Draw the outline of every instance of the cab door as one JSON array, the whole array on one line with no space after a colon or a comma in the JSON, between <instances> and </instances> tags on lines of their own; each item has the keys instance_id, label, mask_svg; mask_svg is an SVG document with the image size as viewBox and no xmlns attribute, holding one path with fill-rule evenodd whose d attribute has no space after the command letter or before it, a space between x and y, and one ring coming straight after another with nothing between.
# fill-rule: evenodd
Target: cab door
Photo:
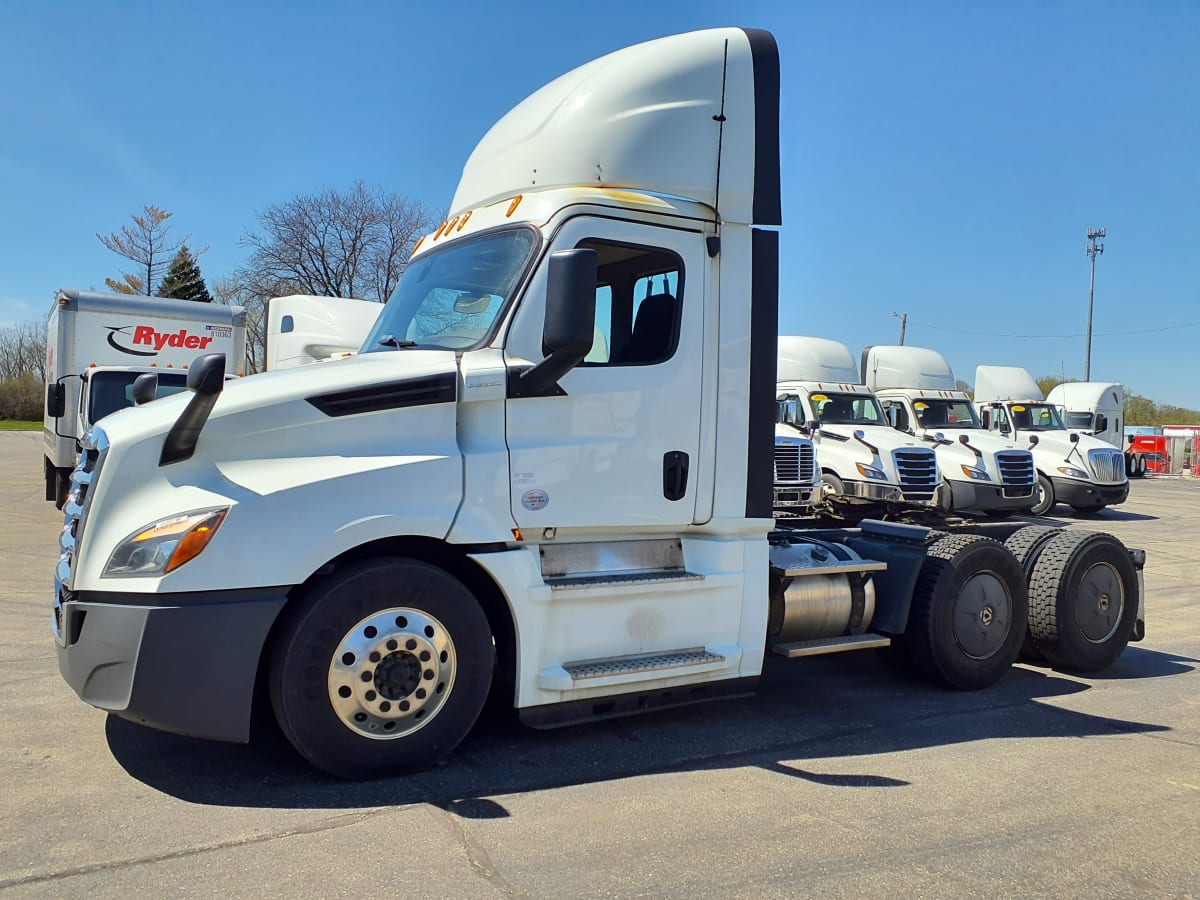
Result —
<instances>
[{"instance_id":1,"label":"cab door","mask_svg":"<svg viewBox=\"0 0 1200 900\"><path fill-rule=\"evenodd\" d=\"M691 525L696 515L703 370L703 342L708 261L701 232L584 216L565 222L549 250L585 247L598 252L594 344L584 361L560 380L561 392L553 396L511 397L507 402L507 437L510 455L511 507L514 520L522 528L567 527L620 527L631 530ZM541 331L545 294L545 266L532 281L505 347L510 369L542 360Z\"/></svg>"}]
</instances>

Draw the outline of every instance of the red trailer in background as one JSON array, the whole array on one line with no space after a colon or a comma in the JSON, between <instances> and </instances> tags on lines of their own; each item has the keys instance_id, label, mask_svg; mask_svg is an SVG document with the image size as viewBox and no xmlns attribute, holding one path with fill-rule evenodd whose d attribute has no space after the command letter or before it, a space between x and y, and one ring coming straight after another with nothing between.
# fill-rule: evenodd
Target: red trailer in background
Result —
<instances>
[{"instance_id":1,"label":"red trailer in background","mask_svg":"<svg viewBox=\"0 0 1200 900\"><path fill-rule=\"evenodd\" d=\"M1189 439L1181 435L1139 435L1133 436L1127 449L1127 455L1136 454L1145 461L1145 473L1156 475L1181 474L1185 468Z\"/></svg>"}]
</instances>

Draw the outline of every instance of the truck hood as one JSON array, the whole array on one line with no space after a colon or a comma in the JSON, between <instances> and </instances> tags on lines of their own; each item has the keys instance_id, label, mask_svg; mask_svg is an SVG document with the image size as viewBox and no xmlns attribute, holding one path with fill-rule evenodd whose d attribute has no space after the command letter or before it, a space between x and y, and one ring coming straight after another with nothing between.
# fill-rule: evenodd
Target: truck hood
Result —
<instances>
[{"instance_id":1,"label":"truck hood","mask_svg":"<svg viewBox=\"0 0 1200 900\"><path fill-rule=\"evenodd\" d=\"M830 424L832 425L821 425L818 431L838 435L847 439L846 446L857 446L869 454L865 446L854 437L855 431L863 431L864 440L878 448L883 455L895 449L906 447L914 447L933 448L931 443L886 426ZM839 446L843 442L836 442Z\"/></svg>"}]
</instances>

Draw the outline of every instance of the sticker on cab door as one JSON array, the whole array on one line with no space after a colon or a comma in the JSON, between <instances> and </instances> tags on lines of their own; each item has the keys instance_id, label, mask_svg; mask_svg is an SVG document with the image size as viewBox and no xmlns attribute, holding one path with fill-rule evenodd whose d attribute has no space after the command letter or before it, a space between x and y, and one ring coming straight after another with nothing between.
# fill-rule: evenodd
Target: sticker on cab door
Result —
<instances>
[{"instance_id":1,"label":"sticker on cab door","mask_svg":"<svg viewBox=\"0 0 1200 900\"><path fill-rule=\"evenodd\" d=\"M524 508L531 511L539 511L543 509L548 505L549 499L548 493L543 490L537 489L527 491L522 497L521 502Z\"/></svg>"}]
</instances>

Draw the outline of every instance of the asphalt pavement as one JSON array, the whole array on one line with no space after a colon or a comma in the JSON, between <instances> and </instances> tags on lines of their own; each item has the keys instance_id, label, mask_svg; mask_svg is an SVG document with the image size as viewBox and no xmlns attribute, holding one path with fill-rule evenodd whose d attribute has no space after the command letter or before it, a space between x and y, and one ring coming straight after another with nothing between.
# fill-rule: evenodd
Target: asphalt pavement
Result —
<instances>
[{"instance_id":1,"label":"asphalt pavement","mask_svg":"<svg viewBox=\"0 0 1200 900\"><path fill-rule=\"evenodd\" d=\"M490 714L444 764L415 776L365 783L336 782L307 767L265 723L248 747L164 735L102 714L79 701L58 675L50 624L52 570L61 515L42 499L40 433L0 433L0 891L23 897L223 896L580 897L1023 896L1027 897L1200 896L1200 480L1137 480L1125 505L1087 519L1058 518L1063 527L1106 530L1147 551L1147 635L1104 673L1086 678L1022 664L991 690L952 692L898 675L869 652L796 660L770 657L757 697L548 732L530 731L503 714Z\"/></svg>"}]
</instances>

